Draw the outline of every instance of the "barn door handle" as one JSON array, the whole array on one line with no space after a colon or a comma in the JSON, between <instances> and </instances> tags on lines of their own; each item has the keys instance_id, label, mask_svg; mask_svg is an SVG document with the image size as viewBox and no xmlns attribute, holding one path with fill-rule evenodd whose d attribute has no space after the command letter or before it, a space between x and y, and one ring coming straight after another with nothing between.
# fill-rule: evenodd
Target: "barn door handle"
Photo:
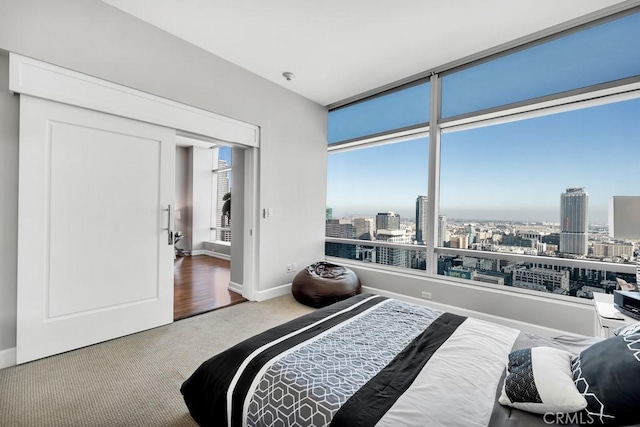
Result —
<instances>
[{"instance_id":1,"label":"barn door handle","mask_svg":"<svg viewBox=\"0 0 640 427\"><path fill-rule=\"evenodd\" d=\"M171 205L169 204L167 208L168 209L163 209L163 211L167 211L167 228L166 228L162 230L167 230L168 234L168 245L173 245L173 232L171 224Z\"/></svg>"}]
</instances>

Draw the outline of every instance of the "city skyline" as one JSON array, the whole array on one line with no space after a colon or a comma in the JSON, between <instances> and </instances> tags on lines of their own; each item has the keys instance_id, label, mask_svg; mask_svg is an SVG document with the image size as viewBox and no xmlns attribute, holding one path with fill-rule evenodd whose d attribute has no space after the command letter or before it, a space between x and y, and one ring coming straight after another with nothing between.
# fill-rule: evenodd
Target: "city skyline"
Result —
<instances>
[{"instance_id":1,"label":"city skyline","mask_svg":"<svg viewBox=\"0 0 640 427\"><path fill-rule=\"evenodd\" d=\"M451 218L543 222L560 222L560 194L568 187L584 187L590 198L589 219L590 224L607 224L608 204L612 196L639 195L640 167L640 100L636 99L492 126L444 134L441 141L440 214ZM427 194L428 138L419 138L410 141L328 155L327 206L333 208L334 216L370 215L390 210L406 218L414 217L416 196Z\"/></svg>"}]
</instances>

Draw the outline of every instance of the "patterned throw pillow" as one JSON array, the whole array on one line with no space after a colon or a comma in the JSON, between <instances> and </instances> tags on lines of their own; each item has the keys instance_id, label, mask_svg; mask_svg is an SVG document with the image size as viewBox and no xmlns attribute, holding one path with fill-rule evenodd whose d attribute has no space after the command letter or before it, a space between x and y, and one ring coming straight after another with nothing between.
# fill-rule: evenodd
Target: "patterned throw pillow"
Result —
<instances>
[{"instance_id":1,"label":"patterned throw pillow","mask_svg":"<svg viewBox=\"0 0 640 427\"><path fill-rule=\"evenodd\" d=\"M621 326L613 330L614 335L619 336L619 335L624 336L629 335L640 334L640 322L638 322L628 325Z\"/></svg>"},{"instance_id":2,"label":"patterned throw pillow","mask_svg":"<svg viewBox=\"0 0 640 427\"><path fill-rule=\"evenodd\" d=\"M578 389L586 399L588 404L586 409L590 417L595 420L594 425L624 425L640 423L640 333L629 335L619 335L594 344L581 352L579 356L575 358L572 364L574 381Z\"/></svg>"},{"instance_id":3,"label":"patterned throw pillow","mask_svg":"<svg viewBox=\"0 0 640 427\"><path fill-rule=\"evenodd\" d=\"M571 361L573 356L569 352L548 347L535 347L514 351L509 356L508 371L499 400L500 404L505 405L535 413L543 414L548 412L559 413L566 413L575 412L583 409L587 406L587 402L577 389L572 378Z\"/></svg>"}]
</instances>

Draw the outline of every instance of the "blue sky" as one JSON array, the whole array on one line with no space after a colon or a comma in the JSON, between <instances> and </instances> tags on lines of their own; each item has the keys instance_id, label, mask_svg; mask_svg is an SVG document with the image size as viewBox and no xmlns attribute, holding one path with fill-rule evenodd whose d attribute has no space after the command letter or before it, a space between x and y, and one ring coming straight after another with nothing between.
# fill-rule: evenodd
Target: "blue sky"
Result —
<instances>
[{"instance_id":1,"label":"blue sky","mask_svg":"<svg viewBox=\"0 0 640 427\"><path fill-rule=\"evenodd\" d=\"M559 221L560 194L569 186L584 187L590 197L590 222L606 222L608 199L614 195L640 195L640 99L471 130L444 134L441 140L440 212L454 218L498 219L536 221ZM443 77L443 118L454 115L640 74L640 14L635 14L517 52ZM330 155L328 163L328 183L327 206L333 208L334 216L362 214L373 215L377 212L392 210L406 218L415 216L415 196L427 194L428 140L424 139ZM398 126L405 126L408 119L401 114L385 115L385 110L426 108L425 96L429 86L422 85L394 94L376 98L372 114L368 114L365 103L330 112L329 143L385 128L392 129L394 120L398 120ZM415 121L425 116L424 109L420 114L413 112L409 117Z\"/></svg>"},{"instance_id":2,"label":"blue sky","mask_svg":"<svg viewBox=\"0 0 640 427\"><path fill-rule=\"evenodd\" d=\"M441 143L441 167L440 208L443 214L452 217L538 221L559 221L560 194L569 186L582 186L590 195L590 222L606 222L608 201L612 195L640 195L640 99L471 130L444 134ZM328 165L328 191L327 206L333 208L334 215L369 214L390 210L398 212L405 218L414 216L416 196L427 192L428 139L422 139L329 155Z\"/></svg>"},{"instance_id":3,"label":"blue sky","mask_svg":"<svg viewBox=\"0 0 640 427\"><path fill-rule=\"evenodd\" d=\"M231 165L231 154L232 150L231 147L225 146L220 146L219 149L218 156L219 160L226 160L228 165Z\"/></svg>"}]
</instances>

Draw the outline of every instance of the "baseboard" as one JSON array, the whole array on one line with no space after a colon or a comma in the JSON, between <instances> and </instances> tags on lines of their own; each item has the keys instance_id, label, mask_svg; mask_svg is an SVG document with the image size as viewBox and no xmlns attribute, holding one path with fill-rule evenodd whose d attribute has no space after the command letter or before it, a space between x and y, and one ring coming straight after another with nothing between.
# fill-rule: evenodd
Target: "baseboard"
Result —
<instances>
[{"instance_id":1,"label":"baseboard","mask_svg":"<svg viewBox=\"0 0 640 427\"><path fill-rule=\"evenodd\" d=\"M230 281L228 287L229 290L240 294L242 295L243 289L243 285Z\"/></svg>"},{"instance_id":2,"label":"baseboard","mask_svg":"<svg viewBox=\"0 0 640 427\"><path fill-rule=\"evenodd\" d=\"M11 367L16 365L16 348L15 347L3 350L0 350L0 369L5 369L3 368Z\"/></svg>"},{"instance_id":3,"label":"baseboard","mask_svg":"<svg viewBox=\"0 0 640 427\"><path fill-rule=\"evenodd\" d=\"M279 286L270 289L259 291L257 292L256 299L258 302L266 300L284 295L291 294L291 283Z\"/></svg>"},{"instance_id":4,"label":"baseboard","mask_svg":"<svg viewBox=\"0 0 640 427\"><path fill-rule=\"evenodd\" d=\"M576 335L569 332L552 328L515 320L489 314L452 306L414 297L375 288L363 286L362 293L370 293L429 307L435 309L449 312L463 316L470 317L499 324L531 333L547 337L552 337L562 335Z\"/></svg>"},{"instance_id":5,"label":"baseboard","mask_svg":"<svg viewBox=\"0 0 640 427\"><path fill-rule=\"evenodd\" d=\"M204 255L221 259L225 260L230 261L230 256L226 254L223 254L216 252L208 250L196 250L191 252L192 257L193 256L198 255Z\"/></svg>"}]
</instances>

